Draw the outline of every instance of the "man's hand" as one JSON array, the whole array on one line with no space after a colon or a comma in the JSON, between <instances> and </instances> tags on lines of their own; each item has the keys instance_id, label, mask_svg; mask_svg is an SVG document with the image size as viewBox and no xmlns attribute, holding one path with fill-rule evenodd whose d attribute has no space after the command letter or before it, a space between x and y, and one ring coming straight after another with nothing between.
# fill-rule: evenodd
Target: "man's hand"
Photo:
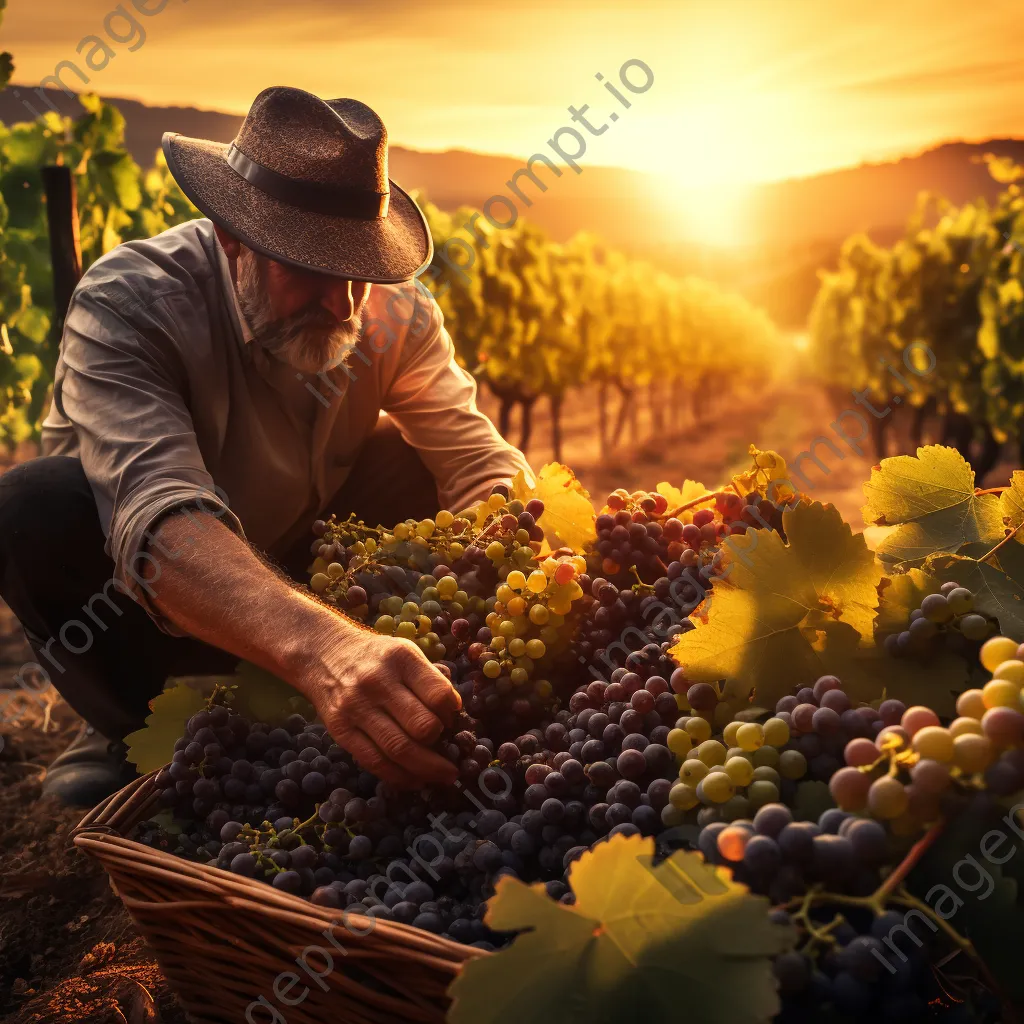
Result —
<instances>
[{"instance_id":1,"label":"man's hand","mask_svg":"<svg viewBox=\"0 0 1024 1024\"><path fill-rule=\"evenodd\" d=\"M413 788L430 783L453 783L457 777L457 767L430 748L462 704L458 692L412 641L375 634L338 621L338 634L326 640L313 668L299 686L313 703L335 741L351 753L366 770L401 788Z\"/></svg>"},{"instance_id":2,"label":"man's hand","mask_svg":"<svg viewBox=\"0 0 1024 1024\"><path fill-rule=\"evenodd\" d=\"M240 538L213 517L204 515L168 515L157 528L158 570L150 576L149 587L152 603L185 632L263 667L293 685L317 708L334 740L354 755L365 769L398 786L411 788L431 783L452 783L457 775L456 767L429 748L462 703L457 691L412 642L375 633L354 623L293 587L263 564Z\"/></svg>"}]
</instances>

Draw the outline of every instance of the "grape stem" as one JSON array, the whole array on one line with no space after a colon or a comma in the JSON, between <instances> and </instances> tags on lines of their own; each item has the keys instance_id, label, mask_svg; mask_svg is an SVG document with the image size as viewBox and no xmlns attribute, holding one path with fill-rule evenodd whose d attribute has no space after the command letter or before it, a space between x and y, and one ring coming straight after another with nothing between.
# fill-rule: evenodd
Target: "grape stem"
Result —
<instances>
[{"instance_id":1,"label":"grape stem","mask_svg":"<svg viewBox=\"0 0 1024 1024\"><path fill-rule=\"evenodd\" d=\"M869 909L878 917L883 913L887 903L914 909L929 918L956 946L970 957L993 993L997 995L1003 1004L1004 1020L1009 1024L1014 1024L1017 1020L1010 1009L1012 1005L1002 992L997 982L969 939L962 936L928 904L909 893L902 883L943 832L946 821L940 820L919 840L912 846L905 857L870 896L860 897L831 893L821 889L813 889L802 897L798 897L781 906L788 911L795 911L792 917L804 925L813 940L828 941L827 932L836 925L835 921L824 930L815 928L809 920L809 910L813 904L831 904Z\"/></svg>"},{"instance_id":2,"label":"grape stem","mask_svg":"<svg viewBox=\"0 0 1024 1024\"><path fill-rule=\"evenodd\" d=\"M666 518L673 518L677 516L681 513L697 506L725 495L728 491L716 491L714 492L709 492L697 498L692 499L673 510L665 513Z\"/></svg>"},{"instance_id":3,"label":"grape stem","mask_svg":"<svg viewBox=\"0 0 1024 1024\"><path fill-rule=\"evenodd\" d=\"M991 494L1001 494L1009 488L1006 485L985 489L976 488L974 493L976 497Z\"/></svg>"},{"instance_id":4,"label":"grape stem","mask_svg":"<svg viewBox=\"0 0 1024 1024\"><path fill-rule=\"evenodd\" d=\"M985 562L997 553L998 551L1012 540L1024 526L1024 520L1023 520L993 548L979 559L978 562Z\"/></svg>"},{"instance_id":5,"label":"grape stem","mask_svg":"<svg viewBox=\"0 0 1024 1024\"><path fill-rule=\"evenodd\" d=\"M994 992L999 993L999 988L970 941L959 934L947 921L936 914L932 908L903 889L897 894L884 892L881 888L870 896L860 897L833 893L820 889L815 889L782 905L781 909L792 912L794 920L804 923L812 905L832 904L867 909L879 917L884 912L886 903L912 908L929 918L961 950L973 960ZM819 938L821 930L811 927L809 931L812 939ZM836 926L834 921L828 928ZM1010 1024L1010 1018L1005 1019Z\"/></svg>"},{"instance_id":6,"label":"grape stem","mask_svg":"<svg viewBox=\"0 0 1024 1024\"><path fill-rule=\"evenodd\" d=\"M899 865L888 875L874 895L877 900L883 900L900 886L909 873L943 832L945 825L945 820L940 820L919 840L913 845Z\"/></svg>"}]
</instances>

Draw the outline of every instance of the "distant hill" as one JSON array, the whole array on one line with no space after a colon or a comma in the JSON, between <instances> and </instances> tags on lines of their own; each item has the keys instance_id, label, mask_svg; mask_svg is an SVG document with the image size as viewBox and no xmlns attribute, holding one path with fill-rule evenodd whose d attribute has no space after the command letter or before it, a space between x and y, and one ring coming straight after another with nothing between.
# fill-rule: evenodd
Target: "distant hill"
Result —
<instances>
[{"instance_id":1,"label":"distant hill","mask_svg":"<svg viewBox=\"0 0 1024 1024\"><path fill-rule=\"evenodd\" d=\"M994 139L978 143L952 142L894 162L869 164L802 179L767 184L756 190L748 210L755 236L785 245L845 237L855 231L902 227L922 190L930 190L958 204L983 196L992 200L1001 189L978 157L989 152L1024 162L1024 139Z\"/></svg>"},{"instance_id":2,"label":"distant hill","mask_svg":"<svg viewBox=\"0 0 1024 1024\"><path fill-rule=\"evenodd\" d=\"M584 165L580 175L556 161L562 173L558 178L542 165L535 165L539 177L548 184L548 191L542 194L527 180L519 182L528 196L537 195L533 206L520 211L561 241L579 230L596 230L613 244L624 246L636 240L636 234L658 236L662 219L656 193L644 174L622 169ZM404 188L422 188L433 203L449 211L463 204L479 206L497 192L509 193L505 184L526 160L460 150L422 152L391 144L389 151L389 173ZM126 120L126 147L143 167L151 166L165 130L221 142L231 142L243 120L241 116L186 107L153 107L134 100L104 97L119 108ZM23 101L27 100L41 112L45 108L32 89L24 86L12 86L0 92L0 122L9 123L33 118ZM47 89L47 94L57 111L74 117L83 113L79 103L60 91Z\"/></svg>"},{"instance_id":3,"label":"distant hill","mask_svg":"<svg viewBox=\"0 0 1024 1024\"><path fill-rule=\"evenodd\" d=\"M538 164L538 175L549 184L547 193L538 193L526 179L521 182L535 203L519 211L561 241L580 230L592 231L633 255L649 259L676 273L697 272L732 283L766 307L782 324L801 324L817 287L816 269L833 262L841 241L855 231L869 231L878 242L889 243L900 231L922 190L932 190L959 204L980 196L992 199L1000 189L977 158L989 151L1024 161L1024 140L998 139L975 143L952 142L894 161L863 165L824 174L761 185L752 190L744 205L753 245L739 254L683 240L683 225L675 213L666 216L665 181L632 170L582 164L583 173L577 175L563 166L560 178ZM420 188L439 206L450 211L463 204L479 206L494 193L509 193L506 183L526 159L463 151L423 152L392 144L390 148L390 176L405 188ZM164 130L225 142L235 138L242 116L188 107L157 107L111 96L126 118L126 144L141 165L150 166ZM12 86L0 92L0 119L7 124L32 117L23 100L43 106L32 88ZM79 103L58 90L46 90L53 105L64 114L81 114Z\"/></svg>"}]
</instances>

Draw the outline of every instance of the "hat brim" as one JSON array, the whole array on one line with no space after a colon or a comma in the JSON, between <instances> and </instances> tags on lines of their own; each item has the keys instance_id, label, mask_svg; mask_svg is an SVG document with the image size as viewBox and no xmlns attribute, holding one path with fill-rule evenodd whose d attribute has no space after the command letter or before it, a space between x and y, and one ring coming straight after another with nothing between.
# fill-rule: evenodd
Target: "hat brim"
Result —
<instances>
[{"instance_id":1,"label":"hat brim","mask_svg":"<svg viewBox=\"0 0 1024 1024\"><path fill-rule=\"evenodd\" d=\"M305 270L373 283L400 283L411 279L428 267L433 255L431 235L422 211L408 194L391 180L388 216L371 220L322 214L292 206L266 194L236 173L226 161L227 145L166 132L161 143L171 174L187 198L205 215L223 227L246 246L270 258Z\"/></svg>"}]
</instances>

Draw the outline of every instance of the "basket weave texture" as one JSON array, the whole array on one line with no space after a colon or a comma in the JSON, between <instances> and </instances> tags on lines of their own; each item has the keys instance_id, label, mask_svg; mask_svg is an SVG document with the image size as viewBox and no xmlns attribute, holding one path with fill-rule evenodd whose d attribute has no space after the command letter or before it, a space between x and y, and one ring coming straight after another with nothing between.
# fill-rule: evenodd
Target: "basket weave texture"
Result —
<instances>
[{"instance_id":1,"label":"basket weave texture","mask_svg":"<svg viewBox=\"0 0 1024 1024\"><path fill-rule=\"evenodd\" d=\"M75 829L74 844L101 862L140 933L152 948L162 970L192 1018L203 1024L358 1024L443 1024L449 1004L447 989L463 962L486 953L405 925L353 915L315 905L256 880L241 877L209 865L194 863L125 838L134 826L160 809L154 772L131 783L92 810Z\"/></svg>"}]
</instances>

